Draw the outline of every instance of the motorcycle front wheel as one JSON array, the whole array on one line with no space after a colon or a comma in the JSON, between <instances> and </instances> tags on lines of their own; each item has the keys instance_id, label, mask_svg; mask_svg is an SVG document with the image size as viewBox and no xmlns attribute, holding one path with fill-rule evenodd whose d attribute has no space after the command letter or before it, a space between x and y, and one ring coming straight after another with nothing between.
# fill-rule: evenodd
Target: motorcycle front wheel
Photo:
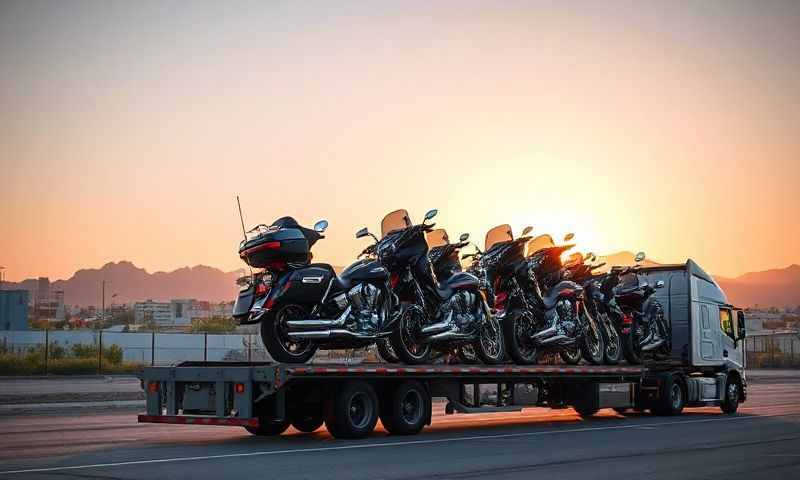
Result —
<instances>
[{"instance_id":1,"label":"motorcycle front wheel","mask_svg":"<svg viewBox=\"0 0 800 480\"><path fill-rule=\"evenodd\" d=\"M604 345L603 362L608 365L614 365L618 364L622 357L623 346L619 331L615 327L606 313L599 313L598 318L599 323L603 335Z\"/></svg>"},{"instance_id":2,"label":"motorcycle front wheel","mask_svg":"<svg viewBox=\"0 0 800 480\"><path fill-rule=\"evenodd\" d=\"M605 346L604 347L603 336L600 330L601 329L596 320L591 317L584 304L579 312L584 327L582 338L580 342L580 349L583 357L588 363L596 365L603 363Z\"/></svg>"},{"instance_id":3,"label":"motorcycle front wheel","mask_svg":"<svg viewBox=\"0 0 800 480\"><path fill-rule=\"evenodd\" d=\"M418 333L424 323L426 315L419 306L413 304L404 307L396 326L390 337L391 346L399 360L406 364L414 365L428 363L431 353L431 345L418 342Z\"/></svg>"},{"instance_id":4,"label":"motorcycle front wheel","mask_svg":"<svg viewBox=\"0 0 800 480\"><path fill-rule=\"evenodd\" d=\"M491 314L487 314L488 316L479 327L479 338L475 341L473 345L475 352L482 362L486 364L497 364L503 362L505 358L505 347L502 329L497 318Z\"/></svg>"},{"instance_id":5,"label":"motorcycle front wheel","mask_svg":"<svg viewBox=\"0 0 800 480\"><path fill-rule=\"evenodd\" d=\"M634 314L629 333L623 334L622 338L623 342L623 353L627 363L634 365L642 364L642 359L641 340L646 333L642 320L639 315Z\"/></svg>"},{"instance_id":6,"label":"motorcycle front wheel","mask_svg":"<svg viewBox=\"0 0 800 480\"><path fill-rule=\"evenodd\" d=\"M538 349L533 343L528 326L529 320L520 314L510 316L512 318L505 318L501 321L503 336L505 341L507 353L516 364L525 365L537 363Z\"/></svg>"},{"instance_id":7,"label":"motorcycle front wheel","mask_svg":"<svg viewBox=\"0 0 800 480\"><path fill-rule=\"evenodd\" d=\"M296 341L289 339L286 322L290 320L299 320L308 318L307 310L299 304L286 304L267 314L260 324L260 332L262 341L271 357L278 362L287 363L305 363L312 358L318 349L317 344L309 340Z\"/></svg>"},{"instance_id":8,"label":"motorcycle front wheel","mask_svg":"<svg viewBox=\"0 0 800 480\"><path fill-rule=\"evenodd\" d=\"M384 362L389 363L398 363L399 360L394 351L389 341L384 339L377 341L376 345L379 356Z\"/></svg>"}]
</instances>

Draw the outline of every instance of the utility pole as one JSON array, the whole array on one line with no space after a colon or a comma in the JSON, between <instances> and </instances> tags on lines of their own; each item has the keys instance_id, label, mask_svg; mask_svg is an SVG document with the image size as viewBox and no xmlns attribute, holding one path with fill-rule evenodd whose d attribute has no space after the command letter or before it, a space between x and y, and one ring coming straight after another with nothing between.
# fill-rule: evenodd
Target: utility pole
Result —
<instances>
[{"instance_id":1,"label":"utility pole","mask_svg":"<svg viewBox=\"0 0 800 480\"><path fill-rule=\"evenodd\" d=\"M100 323L101 329L105 318L105 286L106 282L104 279L102 282L102 289L101 310L101 316Z\"/></svg>"},{"instance_id":2,"label":"utility pole","mask_svg":"<svg viewBox=\"0 0 800 480\"><path fill-rule=\"evenodd\" d=\"M5 267L4 266L0 266L0 291L4 290L3 289L3 280Z\"/></svg>"}]
</instances>

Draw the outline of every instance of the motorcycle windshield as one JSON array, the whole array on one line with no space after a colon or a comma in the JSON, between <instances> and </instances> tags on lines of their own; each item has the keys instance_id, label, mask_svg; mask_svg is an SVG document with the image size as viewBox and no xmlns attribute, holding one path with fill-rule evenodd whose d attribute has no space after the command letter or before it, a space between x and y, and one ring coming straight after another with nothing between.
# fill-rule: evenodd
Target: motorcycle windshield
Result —
<instances>
[{"instance_id":1,"label":"motorcycle windshield","mask_svg":"<svg viewBox=\"0 0 800 480\"><path fill-rule=\"evenodd\" d=\"M445 229L435 229L430 232L426 233L426 241L428 245L429 249L449 244L449 238Z\"/></svg>"},{"instance_id":2,"label":"motorcycle windshield","mask_svg":"<svg viewBox=\"0 0 800 480\"><path fill-rule=\"evenodd\" d=\"M544 234L536 237L530 240L527 245L527 254L530 255L542 249L547 248L554 247L555 245L552 238L549 234Z\"/></svg>"},{"instance_id":3,"label":"motorcycle windshield","mask_svg":"<svg viewBox=\"0 0 800 480\"><path fill-rule=\"evenodd\" d=\"M581 265L583 265L584 261L583 255L579 252L575 252L568 256L564 264L565 267L575 267Z\"/></svg>"},{"instance_id":4,"label":"motorcycle windshield","mask_svg":"<svg viewBox=\"0 0 800 480\"><path fill-rule=\"evenodd\" d=\"M488 231L485 237L484 251L487 251L495 245L513 240L512 230L509 224L503 224L495 227Z\"/></svg>"},{"instance_id":5,"label":"motorcycle windshield","mask_svg":"<svg viewBox=\"0 0 800 480\"><path fill-rule=\"evenodd\" d=\"M381 230L382 238L388 234L393 232L407 228L413 225L407 211L404 209L400 209L387 214L383 219L381 223Z\"/></svg>"}]
</instances>

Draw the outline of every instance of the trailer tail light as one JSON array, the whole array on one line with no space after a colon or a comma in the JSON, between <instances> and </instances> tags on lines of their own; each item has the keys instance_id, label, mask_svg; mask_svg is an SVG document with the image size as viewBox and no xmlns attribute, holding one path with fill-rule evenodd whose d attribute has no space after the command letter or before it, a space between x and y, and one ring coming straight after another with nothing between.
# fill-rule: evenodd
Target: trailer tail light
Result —
<instances>
[{"instance_id":1,"label":"trailer tail light","mask_svg":"<svg viewBox=\"0 0 800 480\"><path fill-rule=\"evenodd\" d=\"M236 383L234 386L235 393L237 394L241 394L245 393L245 384L243 383Z\"/></svg>"},{"instance_id":2,"label":"trailer tail light","mask_svg":"<svg viewBox=\"0 0 800 480\"><path fill-rule=\"evenodd\" d=\"M148 391L151 393L157 393L159 390L159 386L158 382L149 382L148 385Z\"/></svg>"}]
</instances>

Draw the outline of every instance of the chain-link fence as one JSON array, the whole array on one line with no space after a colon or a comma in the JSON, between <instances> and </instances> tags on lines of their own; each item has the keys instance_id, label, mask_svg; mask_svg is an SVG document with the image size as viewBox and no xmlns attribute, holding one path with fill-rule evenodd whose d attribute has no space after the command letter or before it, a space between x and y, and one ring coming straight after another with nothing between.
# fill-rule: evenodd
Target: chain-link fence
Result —
<instances>
[{"instance_id":1,"label":"chain-link fence","mask_svg":"<svg viewBox=\"0 0 800 480\"><path fill-rule=\"evenodd\" d=\"M0 331L0 375L79 374L100 374L133 373L147 365L171 365L186 361L211 362L262 362L271 360L258 333L236 333L232 334L133 332L43 330L39 331ZM377 359L373 350L319 351L310 363L351 362Z\"/></svg>"},{"instance_id":2,"label":"chain-link fence","mask_svg":"<svg viewBox=\"0 0 800 480\"><path fill-rule=\"evenodd\" d=\"M800 367L800 333L793 331L776 331L778 332L750 333L745 340L747 368L795 368Z\"/></svg>"}]
</instances>

